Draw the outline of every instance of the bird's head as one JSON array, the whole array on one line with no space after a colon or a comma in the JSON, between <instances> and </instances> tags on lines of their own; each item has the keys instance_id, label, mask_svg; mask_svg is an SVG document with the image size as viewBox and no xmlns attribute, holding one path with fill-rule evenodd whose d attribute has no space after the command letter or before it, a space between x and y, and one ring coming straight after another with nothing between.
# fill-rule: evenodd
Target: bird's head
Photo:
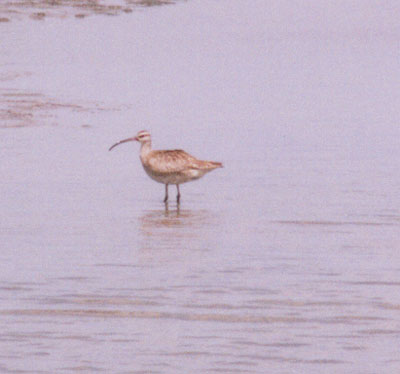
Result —
<instances>
[{"instance_id":1,"label":"bird's head","mask_svg":"<svg viewBox=\"0 0 400 374\"><path fill-rule=\"evenodd\" d=\"M122 140L116 143L109 148L109 152L110 151L115 147L123 143L133 141L137 141L141 143L142 144L147 143L151 143L151 136L149 132L145 130L141 130L143 131L139 131L136 136Z\"/></svg>"}]
</instances>

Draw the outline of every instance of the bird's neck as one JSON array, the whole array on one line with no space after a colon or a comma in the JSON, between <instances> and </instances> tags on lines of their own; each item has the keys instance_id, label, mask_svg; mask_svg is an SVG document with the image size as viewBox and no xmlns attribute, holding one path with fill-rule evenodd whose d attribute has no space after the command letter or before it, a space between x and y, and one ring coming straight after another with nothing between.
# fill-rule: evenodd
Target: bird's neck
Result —
<instances>
[{"instance_id":1,"label":"bird's neck","mask_svg":"<svg viewBox=\"0 0 400 374\"><path fill-rule=\"evenodd\" d=\"M145 142L141 144L140 155L141 157L145 157L149 154L152 149L151 144L151 142Z\"/></svg>"}]
</instances>

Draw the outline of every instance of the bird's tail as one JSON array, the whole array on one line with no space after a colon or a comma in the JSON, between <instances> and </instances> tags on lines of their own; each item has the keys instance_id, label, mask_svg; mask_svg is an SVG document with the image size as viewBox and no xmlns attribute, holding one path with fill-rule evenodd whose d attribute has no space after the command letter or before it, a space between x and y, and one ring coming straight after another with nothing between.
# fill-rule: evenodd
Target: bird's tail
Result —
<instances>
[{"instance_id":1,"label":"bird's tail","mask_svg":"<svg viewBox=\"0 0 400 374\"><path fill-rule=\"evenodd\" d=\"M224 165L220 162L208 161L208 168L213 169L218 168L222 168L223 166Z\"/></svg>"}]
</instances>

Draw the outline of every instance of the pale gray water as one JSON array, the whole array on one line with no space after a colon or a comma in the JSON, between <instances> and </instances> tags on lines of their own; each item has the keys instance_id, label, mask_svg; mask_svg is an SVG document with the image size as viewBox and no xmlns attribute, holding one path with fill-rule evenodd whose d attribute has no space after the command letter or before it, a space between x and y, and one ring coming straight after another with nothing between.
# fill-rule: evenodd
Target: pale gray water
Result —
<instances>
[{"instance_id":1,"label":"pale gray water","mask_svg":"<svg viewBox=\"0 0 400 374\"><path fill-rule=\"evenodd\" d=\"M109 17L97 13L84 18L57 15L74 13L65 1L61 12L39 21L22 13L1 25L0 62L0 209L0 373L9 373L347 373L397 373L400 369L398 346L400 335L399 195L400 75L400 27L397 16L400 6L396 1L296 1L195 0L168 6L143 8ZM180 212L172 201L167 212L162 203L164 187L151 181L140 167L137 144L129 143L108 152L108 146L143 129L151 130L155 148L183 148L201 158L222 161L226 167L183 187Z\"/></svg>"}]
</instances>

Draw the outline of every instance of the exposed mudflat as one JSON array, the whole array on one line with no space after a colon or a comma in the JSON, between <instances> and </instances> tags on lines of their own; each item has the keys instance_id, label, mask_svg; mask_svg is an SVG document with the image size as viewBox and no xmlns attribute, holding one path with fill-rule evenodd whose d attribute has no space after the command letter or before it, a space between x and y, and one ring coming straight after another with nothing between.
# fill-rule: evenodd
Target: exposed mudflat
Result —
<instances>
[{"instance_id":1,"label":"exposed mudflat","mask_svg":"<svg viewBox=\"0 0 400 374\"><path fill-rule=\"evenodd\" d=\"M12 20L20 20L27 17L37 20L42 20L48 17L59 17L63 18L72 16L78 18L84 18L93 15L105 15L114 16L123 13L128 13L141 8L166 5L172 4L180 0L15 0L13 1L3 1L0 5L0 22L8 22Z\"/></svg>"}]
</instances>

